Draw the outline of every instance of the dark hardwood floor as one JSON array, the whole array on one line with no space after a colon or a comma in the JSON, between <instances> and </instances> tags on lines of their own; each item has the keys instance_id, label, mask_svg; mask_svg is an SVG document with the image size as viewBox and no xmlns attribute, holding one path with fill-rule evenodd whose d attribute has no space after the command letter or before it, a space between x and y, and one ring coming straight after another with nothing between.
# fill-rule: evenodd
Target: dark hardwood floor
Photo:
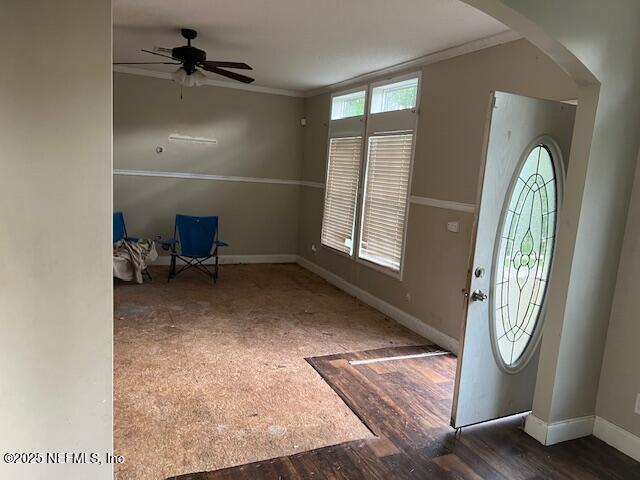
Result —
<instances>
[{"instance_id":1,"label":"dark hardwood floor","mask_svg":"<svg viewBox=\"0 0 640 480\"><path fill-rule=\"evenodd\" d=\"M484 479L526 480L543 479L607 480L640 479L640 464L594 437L588 437L547 447L541 445L522 431L523 415L463 429L457 437L449 426L449 421L456 363L453 354L352 365L350 361L436 351L436 346L419 347L404 347L311 358L307 360L377 437L371 439L354 441L297 454L211 472L196 473L172 477L172 480L275 479Z\"/></svg>"}]
</instances>

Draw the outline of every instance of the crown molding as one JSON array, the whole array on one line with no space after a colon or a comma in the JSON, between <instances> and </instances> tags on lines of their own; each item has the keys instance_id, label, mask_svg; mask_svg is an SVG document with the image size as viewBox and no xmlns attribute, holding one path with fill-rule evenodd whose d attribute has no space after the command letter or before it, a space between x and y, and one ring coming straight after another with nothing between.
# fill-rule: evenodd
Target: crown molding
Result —
<instances>
[{"instance_id":1,"label":"crown molding","mask_svg":"<svg viewBox=\"0 0 640 480\"><path fill-rule=\"evenodd\" d=\"M233 83L208 79L202 84L223 88L227 88L269 94L296 97L304 97L303 93L299 91L273 88L254 85L248 85L240 83ZM123 73L161 79L172 81L171 73L154 71L145 69L120 65L113 65L113 72Z\"/></svg>"},{"instance_id":2,"label":"crown molding","mask_svg":"<svg viewBox=\"0 0 640 480\"><path fill-rule=\"evenodd\" d=\"M504 32L475 40L456 46L425 55L421 57L361 75L333 84L304 92L304 97L312 97L321 94L349 88L355 84L365 83L386 76L392 76L400 72L414 68L421 67L484 49L518 40L523 38L521 35L514 31L509 30Z\"/></svg>"}]
</instances>

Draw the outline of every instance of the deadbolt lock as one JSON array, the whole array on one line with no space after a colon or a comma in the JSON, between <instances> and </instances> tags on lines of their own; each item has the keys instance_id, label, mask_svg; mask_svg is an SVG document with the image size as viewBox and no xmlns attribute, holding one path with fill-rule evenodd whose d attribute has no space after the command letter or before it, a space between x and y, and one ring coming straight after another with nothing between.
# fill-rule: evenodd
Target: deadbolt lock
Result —
<instances>
[{"instance_id":1,"label":"deadbolt lock","mask_svg":"<svg viewBox=\"0 0 640 480\"><path fill-rule=\"evenodd\" d=\"M471 299L474 301L479 301L483 302L487 300L488 296L480 290L479 289L474 291L473 291L471 295Z\"/></svg>"}]
</instances>

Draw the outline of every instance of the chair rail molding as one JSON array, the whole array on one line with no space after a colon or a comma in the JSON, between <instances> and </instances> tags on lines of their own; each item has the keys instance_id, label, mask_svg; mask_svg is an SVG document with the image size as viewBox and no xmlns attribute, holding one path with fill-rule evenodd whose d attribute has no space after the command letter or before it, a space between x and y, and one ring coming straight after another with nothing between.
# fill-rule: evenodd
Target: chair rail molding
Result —
<instances>
[{"instance_id":1,"label":"chair rail molding","mask_svg":"<svg viewBox=\"0 0 640 480\"><path fill-rule=\"evenodd\" d=\"M284 179L260 177L254 177L219 175L184 172L164 171L136 170L122 169L113 169L113 175L120 176L130 176L153 177L199 180L222 181L235 182L256 183L279 184L284 185L305 186L319 188L323 188L323 185L315 182L291 179Z\"/></svg>"}]
</instances>

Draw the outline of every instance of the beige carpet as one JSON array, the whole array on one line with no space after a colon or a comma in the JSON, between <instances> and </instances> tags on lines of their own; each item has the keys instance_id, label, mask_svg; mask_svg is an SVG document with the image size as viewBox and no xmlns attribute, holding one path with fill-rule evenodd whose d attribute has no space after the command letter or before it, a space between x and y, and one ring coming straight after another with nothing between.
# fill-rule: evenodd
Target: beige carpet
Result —
<instances>
[{"instance_id":1,"label":"beige carpet","mask_svg":"<svg viewBox=\"0 0 640 480\"><path fill-rule=\"evenodd\" d=\"M114 437L116 453L125 457L126 462L116 467L116 480L159 480L173 475L221 468L281 456L369 436L370 432L304 359L308 357L400 345L423 344L424 340L296 265L222 266L220 281L214 286L199 272L184 273L167 285L164 268L153 269L154 281L143 285L116 283L115 288L115 312Z\"/></svg>"}]
</instances>

